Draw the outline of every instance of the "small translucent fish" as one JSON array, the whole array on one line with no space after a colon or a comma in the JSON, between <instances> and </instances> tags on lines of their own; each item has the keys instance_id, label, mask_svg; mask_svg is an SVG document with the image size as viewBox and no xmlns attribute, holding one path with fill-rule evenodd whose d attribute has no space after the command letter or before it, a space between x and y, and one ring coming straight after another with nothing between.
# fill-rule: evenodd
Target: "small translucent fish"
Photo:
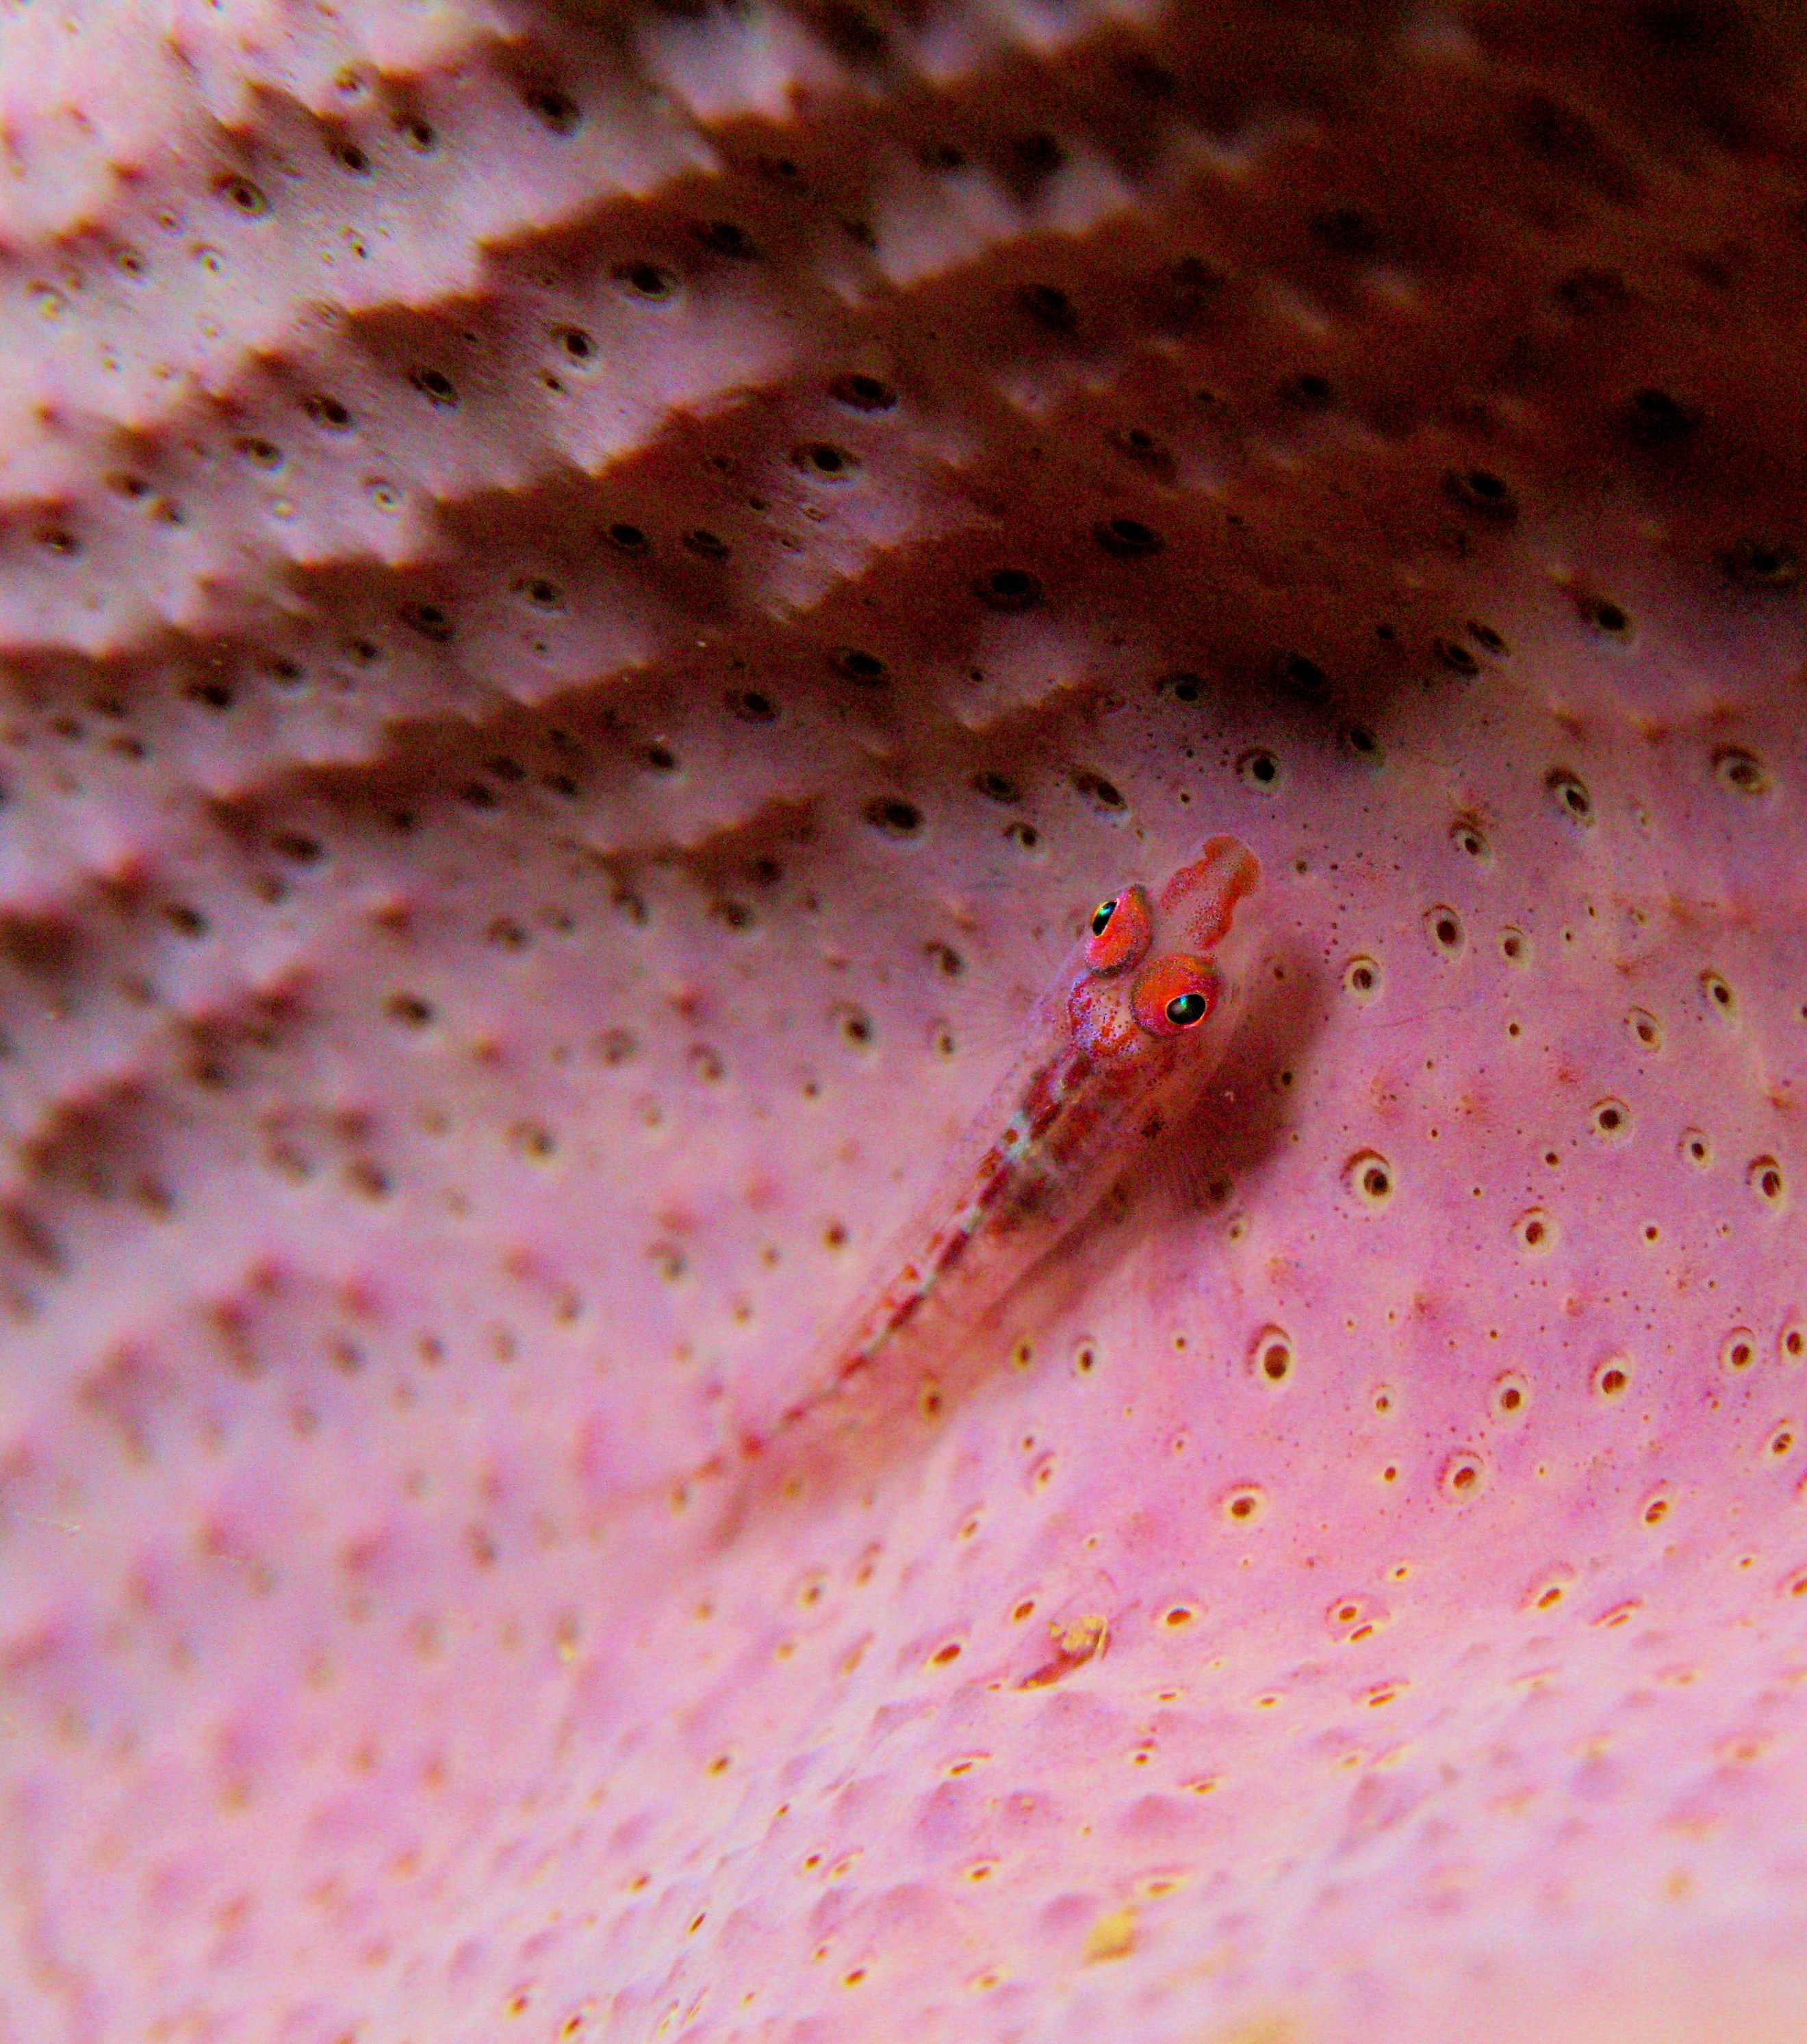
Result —
<instances>
[{"instance_id":1,"label":"small translucent fish","mask_svg":"<svg viewBox=\"0 0 1807 2044\"><path fill-rule=\"evenodd\" d=\"M968 1327L999 1303L1089 1214L1144 1143L1153 1140L1211 1077L1232 1035L1244 989L1228 955L1236 906L1259 878L1255 857L1234 838L1217 836L1155 895L1132 885L1098 905L1082 937L1025 1024L1023 1045L883 1267L884 1274L835 1343L828 1393L870 1370L929 1311ZM786 1413L790 1423L821 1393Z\"/></svg>"},{"instance_id":2,"label":"small translucent fish","mask_svg":"<svg viewBox=\"0 0 1807 2044\"><path fill-rule=\"evenodd\" d=\"M1197 1099L1221 1061L1242 1006L1249 938L1236 912L1260 877L1255 857L1234 837L1216 836L1155 893L1129 885L1097 905L1082 936L1025 1024L1021 1047L965 1135L952 1149L932 1190L882 1259L857 1308L816 1353L799 1378L800 1392L767 1435L743 1437L740 1456L756 1458L829 1404L884 1385L894 1391L933 1381L936 1364L1085 1220L1136 1157ZM721 1455L698 1475L722 1473L730 1458Z\"/></svg>"}]
</instances>

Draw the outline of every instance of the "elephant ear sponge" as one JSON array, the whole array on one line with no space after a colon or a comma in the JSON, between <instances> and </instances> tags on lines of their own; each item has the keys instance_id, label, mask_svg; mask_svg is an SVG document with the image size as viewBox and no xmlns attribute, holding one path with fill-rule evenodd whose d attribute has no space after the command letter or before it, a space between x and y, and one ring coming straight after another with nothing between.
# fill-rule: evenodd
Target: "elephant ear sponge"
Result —
<instances>
[{"instance_id":1,"label":"elephant ear sponge","mask_svg":"<svg viewBox=\"0 0 1807 2044\"><path fill-rule=\"evenodd\" d=\"M1807 1072L1802 48L1786 14L1730 6L1329 10L994 6L70 4L0 22L0 2038L420 2044L427 2038L1079 2039L1228 2044L1798 2036L1807 2020L1807 1335L1801 1107ZM900 1397L759 1448L1014 1055L1040 994L1112 890L1159 888L1221 835L1254 855L1236 1025L1201 1101L1132 1132L1086 1220L976 1325L925 1309Z\"/></svg>"}]
</instances>

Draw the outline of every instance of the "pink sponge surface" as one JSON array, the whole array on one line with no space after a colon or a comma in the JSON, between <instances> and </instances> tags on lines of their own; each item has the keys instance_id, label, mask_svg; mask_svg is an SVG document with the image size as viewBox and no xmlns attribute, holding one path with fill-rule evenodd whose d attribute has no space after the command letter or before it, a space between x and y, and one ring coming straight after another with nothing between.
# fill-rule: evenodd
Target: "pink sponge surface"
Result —
<instances>
[{"instance_id":1,"label":"pink sponge surface","mask_svg":"<svg viewBox=\"0 0 1807 2044\"><path fill-rule=\"evenodd\" d=\"M13 10L0 49L0 2044L451 2044L524 2038L1260 2044L1796 2038L1807 2023L1807 1267L1801 1114L1807 1069L1801 46L1790 17L1735 4L1423 10L996 6L132 5ZM925 1320L864 1412L746 1459L888 1263L1095 903L1185 866L1219 832L1256 853L1247 1008L1207 1097L987 1320Z\"/></svg>"}]
</instances>

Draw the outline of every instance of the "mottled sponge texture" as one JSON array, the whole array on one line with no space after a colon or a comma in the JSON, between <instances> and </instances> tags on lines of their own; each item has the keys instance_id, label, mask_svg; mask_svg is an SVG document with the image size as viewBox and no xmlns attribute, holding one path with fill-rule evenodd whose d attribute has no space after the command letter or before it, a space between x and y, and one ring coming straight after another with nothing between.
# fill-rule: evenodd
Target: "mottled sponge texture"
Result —
<instances>
[{"instance_id":1,"label":"mottled sponge texture","mask_svg":"<svg viewBox=\"0 0 1807 2044\"><path fill-rule=\"evenodd\" d=\"M1797 10L1730 0L1432 5L1228 0L14 0L0 30L0 2041L118 2044L1684 2044L1807 2034L1807 48ZM748 1454L820 1377L1098 900L1181 868L1221 832L1257 855L1247 1003L1206 1097L986 1320L925 1314L865 1406Z\"/></svg>"}]
</instances>

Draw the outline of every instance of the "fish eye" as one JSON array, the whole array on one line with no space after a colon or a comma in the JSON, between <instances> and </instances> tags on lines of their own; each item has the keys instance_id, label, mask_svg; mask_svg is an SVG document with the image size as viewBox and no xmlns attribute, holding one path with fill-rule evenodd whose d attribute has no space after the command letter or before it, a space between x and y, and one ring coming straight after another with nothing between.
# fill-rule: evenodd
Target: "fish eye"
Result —
<instances>
[{"instance_id":1,"label":"fish eye","mask_svg":"<svg viewBox=\"0 0 1807 2044\"><path fill-rule=\"evenodd\" d=\"M1159 958L1140 972L1132 990L1132 1004L1136 1021L1150 1036L1170 1039L1196 1028L1216 1011L1225 989L1219 972L1208 959L1178 953Z\"/></svg>"},{"instance_id":2,"label":"fish eye","mask_svg":"<svg viewBox=\"0 0 1807 2044\"><path fill-rule=\"evenodd\" d=\"M1085 962L1087 971L1095 974L1114 974L1140 962L1149 947L1152 932L1152 912L1144 889L1132 885L1099 903L1089 919L1085 941Z\"/></svg>"}]
</instances>

